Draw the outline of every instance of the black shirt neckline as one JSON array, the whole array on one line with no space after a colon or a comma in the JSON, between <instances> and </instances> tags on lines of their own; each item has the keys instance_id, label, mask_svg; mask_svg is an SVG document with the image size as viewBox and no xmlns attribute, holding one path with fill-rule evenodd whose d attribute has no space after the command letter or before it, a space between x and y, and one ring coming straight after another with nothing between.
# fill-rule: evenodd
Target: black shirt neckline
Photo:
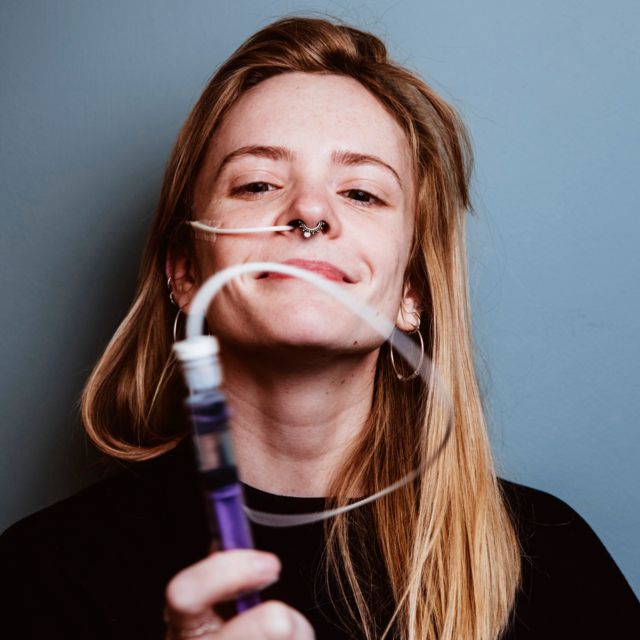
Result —
<instances>
[{"instance_id":1,"label":"black shirt neckline","mask_svg":"<svg viewBox=\"0 0 640 640\"><path fill-rule=\"evenodd\" d=\"M274 513L293 514L321 511L325 509L326 499L323 497L309 497L289 496L271 493L241 482L246 506L252 509Z\"/></svg>"}]
</instances>

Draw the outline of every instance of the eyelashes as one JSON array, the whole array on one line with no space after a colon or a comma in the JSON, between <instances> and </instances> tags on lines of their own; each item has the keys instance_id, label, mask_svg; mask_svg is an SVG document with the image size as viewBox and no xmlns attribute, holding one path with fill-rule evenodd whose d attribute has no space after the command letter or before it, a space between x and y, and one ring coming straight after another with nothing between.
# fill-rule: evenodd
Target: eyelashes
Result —
<instances>
[{"instance_id":1,"label":"eyelashes","mask_svg":"<svg viewBox=\"0 0 640 640\"><path fill-rule=\"evenodd\" d=\"M258 181L235 187L231 190L231 195L236 195L245 193L254 194L263 193L266 191L259 189L255 189L255 187L266 186L275 186L270 183L265 182L261 181Z\"/></svg>"},{"instance_id":2,"label":"eyelashes","mask_svg":"<svg viewBox=\"0 0 640 640\"><path fill-rule=\"evenodd\" d=\"M359 189L351 189L341 193L354 193L359 194L364 197L370 199L369 201L359 200L355 200L365 206L379 205L383 205L385 204L381 199L367 191Z\"/></svg>"},{"instance_id":3,"label":"eyelashes","mask_svg":"<svg viewBox=\"0 0 640 640\"><path fill-rule=\"evenodd\" d=\"M263 181L256 181L232 188L231 193L232 196L241 195L248 196L252 199L258 198L260 194L279 189L274 184ZM357 197L347 198L355 202L360 206L368 207L373 206L384 206L386 203L381 199L366 190L353 188L343 191L340 194L357 194ZM268 188L273 186L273 189Z\"/></svg>"}]
</instances>

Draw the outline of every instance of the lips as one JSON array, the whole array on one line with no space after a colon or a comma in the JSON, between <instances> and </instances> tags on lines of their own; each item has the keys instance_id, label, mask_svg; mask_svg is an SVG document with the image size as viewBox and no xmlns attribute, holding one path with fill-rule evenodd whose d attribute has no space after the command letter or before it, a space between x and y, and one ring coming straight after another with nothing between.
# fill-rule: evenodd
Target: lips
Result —
<instances>
[{"instance_id":1,"label":"lips","mask_svg":"<svg viewBox=\"0 0 640 640\"><path fill-rule=\"evenodd\" d=\"M282 264L286 264L302 268L314 272L323 277L330 280L352 284L353 282L343 271L330 263L323 261L296 259L291 259L282 262ZM273 279L282 279L291 278L288 275L270 272L263 272L258 275L256 279L262 279L266 278Z\"/></svg>"}]
</instances>

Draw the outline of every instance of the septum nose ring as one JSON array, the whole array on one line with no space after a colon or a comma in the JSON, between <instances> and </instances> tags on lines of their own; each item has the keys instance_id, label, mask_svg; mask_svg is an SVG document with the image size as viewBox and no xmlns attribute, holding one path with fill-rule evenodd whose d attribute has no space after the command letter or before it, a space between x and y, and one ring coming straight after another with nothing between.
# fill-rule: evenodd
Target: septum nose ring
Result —
<instances>
[{"instance_id":1,"label":"septum nose ring","mask_svg":"<svg viewBox=\"0 0 640 640\"><path fill-rule=\"evenodd\" d=\"M321 220L317 223L315 227L309 227L300 219L289 221L289 225L295 228L299 228L302 232L303 238L309 238L318 233L323 233L329 226L327 222L323 220Z\"/></svg>"}]
</instances>

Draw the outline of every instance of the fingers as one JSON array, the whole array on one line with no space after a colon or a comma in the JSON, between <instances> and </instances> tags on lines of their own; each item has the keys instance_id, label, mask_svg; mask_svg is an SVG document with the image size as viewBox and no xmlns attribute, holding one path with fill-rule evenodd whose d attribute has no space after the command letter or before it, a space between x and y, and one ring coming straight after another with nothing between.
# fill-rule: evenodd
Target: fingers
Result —
<instances>
[{"instance_id":1,"label":"fingers","mask_svg":"<svg viewBox=\"0 0 640 640\"><path fill-rule=\"evenodd\" d=\"M275 555L251 550L232 550L213 554L177 574L168 585L165 593L167 606L166 617L170 627L182 629L197 629L204 624L213 623L217 620L212 611L212 605L233 598L242 592L260 589L276 580L280 570L280 563Z\"/></svg>"},{"instance_id":2,"label":"fingers","mask_svg":"<svg viewBox=\"0 0 640 640\"><path fill-rule=\"evenodd\" d=\"M315 640L315 634L310 624L300 613L280 602L270 601L253 608L227 622L221 629L211 636L214 640L235 640L242 639L263 640Z\"/></svg>"},{"instance_id":3,"label":"fingers","mask_svg":"<svg viewBox=\"0 0 640 640\"><path fill-rule=\"evenodd\" d=\"M229 599L240 592L260 588L276 579L280 569L280 564L276 556L251 550L234 550L214 554L178 573L170 582L166 591L167 603L171 608L184 614L197 613L209 608L214 603Z\"/></svg>"},{"instance_id":4,"label":"fingers","mask_svg":"<svg viewBox=\"0 0 640 640\"><path fill-rule=\"evenodd\" d=\"M215 638L214 633L223 627L224 622L213 613L211 619L205 621L195 627L191 626L182 628L169 625L165 636L165 640L184 640L188 638L198 638L198 640L210 640Z\"/></svg>"}]
</instances>

